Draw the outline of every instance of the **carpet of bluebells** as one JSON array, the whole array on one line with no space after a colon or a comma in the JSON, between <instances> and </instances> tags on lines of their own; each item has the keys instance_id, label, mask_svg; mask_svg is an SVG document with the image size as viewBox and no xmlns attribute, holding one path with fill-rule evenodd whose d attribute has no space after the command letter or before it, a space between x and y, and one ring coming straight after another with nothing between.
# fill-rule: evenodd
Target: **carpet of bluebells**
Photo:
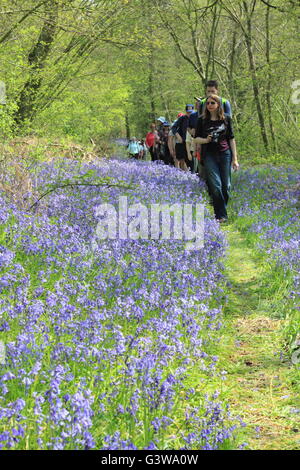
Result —
<instances>
[{"instance_id":1,"label":"carpet of bluebells","mask_svg":"<svg viewBox=\"0 0 300 470\"><path fill-rule=\"evenodd\" d=\"M290 320L289 333L292 341L299 340L300 324L300 174L294 169L272 167L263 169L238 172L234 180L234 189L232 196L231 209L239 219L239 225L246 230L258 235L258 240L257 248L267 254L271 263L276 262L277 267L283 269L285 280L290 279L290 297L294 306L294 312Z\"/></svg>"},{"instance_id":2,"label":"carpet of bluebells","mask_svg":"<svg viewBox=\"0 0 300 470\"><path fill-rule=\"evenodd\" d=\"M42 199L36 208L29 210L13 204L2 193L0 211L0 340L5 346L5 359L0 367L0 449L213 449L226 448L240 425L238 419L234 418L212 383L221 383L226 371L218 371L217 351L221 325L222 263L225 247L225 237L211 215L205 213L205 244L200 251L188 251L184 249L185 242L178 240L106 240L91 249L97 222L94 208L103 202L117 203L118 197L126 193L130 204L136 202L149 203L203 202L204 189L195 176L157 164L109 160L79 165L75 161L37 164L33 171L39 188L64 178L72 179L89 174L93 178L109 176L116 182L136 185L134 190L112 187L79 186L57 190ZM290 238L280 259L298 263L299 239L294 238L292 226L285 225ZM283 243L272 224L266 226L265 234L273 232L275 243Z\"/></svg>"}]
</instances>

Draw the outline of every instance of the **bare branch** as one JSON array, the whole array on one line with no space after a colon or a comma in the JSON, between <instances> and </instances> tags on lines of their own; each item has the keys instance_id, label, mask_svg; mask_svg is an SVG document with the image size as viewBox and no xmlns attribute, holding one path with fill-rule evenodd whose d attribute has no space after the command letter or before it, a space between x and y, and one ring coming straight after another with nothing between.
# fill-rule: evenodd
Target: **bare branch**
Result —
<instances>
[{"instance_id":1,"label":"bare branch","mask_svg":"<svg viewBox=\"0 0 300 470\"><path fill-rule=\"evenodd\" d=\"M112 187L116 187L124 189L135 189L131 186L125 185L112 183L108 183L104 181L99 182L101 183L96 183L80 182L74 181L72 182L62 183L58 183L54 185L40 196L27 210L29 211L35 207L36 207L40 200L59 189L63 189L69 187L83 186L88 187L99 187L104 186L108 188Z\"/></svg>"},{"instance_id":2,"label":"bare branch","mask_svg":"<svg viewBox=\"0 0 300 470\"><path fill-rule=\"evenodd\" d=\"M28 16L29 16L38 10L43 4L47 3L48 0L44 0L30 10L19 20L13 25L11 29L4 34L0 39L0 44L4 42L11 34L22 22L26 20Z\"/></svg>"},{"instance_id":3,"label":"bare branch","mask_svg":"<svg viewBox=\"0 0 300 470\"><path fill-rule=\"evenodd\" d=\"M285 11L281 9L277 6L272 5L268 2L265 0L261 0L261 2L265 4L265 5L269 7L280 11L282 12Z\"/></svg>"}]
</instances>

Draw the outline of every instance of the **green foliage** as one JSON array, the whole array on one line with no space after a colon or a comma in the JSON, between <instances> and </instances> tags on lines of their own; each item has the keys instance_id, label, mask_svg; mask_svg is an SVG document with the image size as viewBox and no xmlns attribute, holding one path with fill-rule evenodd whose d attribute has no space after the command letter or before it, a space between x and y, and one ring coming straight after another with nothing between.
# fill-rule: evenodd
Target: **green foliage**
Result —
<instances>
[{"instance_id":1,"label":"green foliage","mask_svg":"<svg viewBox=\"0 0 300 470\"><path fill-rule=\"evenodd\" d=\"M203 95L205 79L217 78L221 86L220 94L231 101L238 148L241 158L253 163L283 156L291 160L297 160L300 141L299 124L299 105L292 100L299 75L298 69L299 45L297 6L290 2L273 2L275 8L270 8L263 2L251 2L254 10L246 9L247 2L233 1L212 2L208 5L206 1L182 2L178 0L158 1L142 0L119 0L90 2L88 7L77 0L70 2L47 2L47 7L31 0L16 0L12 5L5 0L0 25L0 78L6 85L8 98L4 113L1 108L0 130L3 138L10 138L13 133L33 134L58 138L66 136L83 143L123 136L128 132L139 137L144 136L152 120L161 114L172 122L187 102L193 102L195 95ZM55 31L42 57L32 57L44 27L46 18L54 4L58 4L58 15L55 21ZM31 114L16 130L14 120L21 102L29 99ZM263 144L257 105L259 100L269 146L268 151ZM250 18L254 70L250 66L246 30ZM36 76L37 88L30 100L24 91L26 83L34 83ZM267 41L267 19L270 23ZM258 89L258 97L254 91L254 83Z\"/></svg>"},{"instance_id":2,"label":"green foliage","mask_svg":"<svg viewBox=\"0 0 300 470\"><path fill-rule=\"evenodd\" d=\"M14 103L12 102L7 103L9 104L0 104L0 139L1 141L11 139L13 135L14 124L13 117L13 113L15 109Z\"/></svg>"},{"instance_id":3,"label":"green foliage","mask_svg":"<svg viewBox=\"0 0 300 470\"><path fill-rule=\"evenodd\" d=\"M41 113L37 122L36 132L40 135L49 135L54 137L58 135L67 135L79 142L85 143L92 139L97 141L105 138L116 137L121 134L124 124L124 108L122 105L127 99L128 93L120 77L114 75L112 80L107 79L111 75L105 74L101 77L94 77L89 85L82 80L78 84L76 90L68 90L60 101L54 101L52 105Z\"/></svg>"}]
</instances>

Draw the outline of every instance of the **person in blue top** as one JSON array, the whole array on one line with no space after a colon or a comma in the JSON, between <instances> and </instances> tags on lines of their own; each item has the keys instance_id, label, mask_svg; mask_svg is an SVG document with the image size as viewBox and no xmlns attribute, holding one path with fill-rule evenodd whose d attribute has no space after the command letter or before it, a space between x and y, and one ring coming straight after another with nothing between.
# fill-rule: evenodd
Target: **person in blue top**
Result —
<instances>
[{"instance_id":1,"label":"person in blue top","mask_svg":"<svg viewBox=\"0 0 300 470\"><path fill-rule=\"evenodd\" d=\"M140 150L139 145L135 137L133 137L129 142L127 149L128 153L130 158L133 158L138 159Z\"/></svg>"}]
</instances>

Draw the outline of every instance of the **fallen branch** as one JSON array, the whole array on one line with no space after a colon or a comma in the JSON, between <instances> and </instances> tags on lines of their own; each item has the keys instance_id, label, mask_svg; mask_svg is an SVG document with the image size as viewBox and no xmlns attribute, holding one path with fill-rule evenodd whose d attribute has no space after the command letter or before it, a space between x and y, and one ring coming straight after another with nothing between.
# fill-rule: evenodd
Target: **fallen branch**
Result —
<instances>
[{"instance_id":1,"label":"fallen branch","mask_svg":"<svg viewBox=\"0 0 300 470\"><path fill-rule=\"evenodd\" d=\"M132 189L130 190L136 189L130 186L127 186L119 184L110 184L102 182L100 183L95 183L75 182L71 182L63 184L58 184L48 190L39 197L27 210L29 211L37 205L40 201L42 199L49 194L57 190L58 189L62 189L67 187L82 186L86 186L97 187L104 186L108 188L112 187L116 187L124 189Z\"/></svg>"}]
</instances>

